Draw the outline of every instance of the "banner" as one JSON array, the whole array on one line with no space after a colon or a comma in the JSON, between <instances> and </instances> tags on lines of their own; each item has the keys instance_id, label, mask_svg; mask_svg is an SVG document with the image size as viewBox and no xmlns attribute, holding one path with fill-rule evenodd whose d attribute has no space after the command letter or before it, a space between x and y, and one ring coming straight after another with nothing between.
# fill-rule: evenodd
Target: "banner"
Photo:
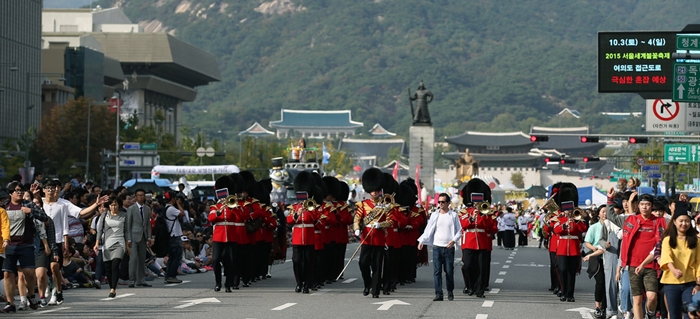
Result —
<instances>
[{"instance_id":1,"label":"banner","mask_svg":"<svg viewBox=\"0 0 700 319\"><path fill-rule=\"evenodd\" d=\"M235 165L216 165L194 166L182 166L162 165L158 165L153 167L151 175L169 174L182 175L193 175L224 174L239 173L240 169Z\"/></svg>"}]
</instances>

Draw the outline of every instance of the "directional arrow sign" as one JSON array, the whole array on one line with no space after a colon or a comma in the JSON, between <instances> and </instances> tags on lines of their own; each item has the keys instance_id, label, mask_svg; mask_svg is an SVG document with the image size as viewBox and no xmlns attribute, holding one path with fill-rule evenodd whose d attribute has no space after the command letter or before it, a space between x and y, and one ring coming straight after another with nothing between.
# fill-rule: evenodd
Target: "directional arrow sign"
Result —
<instances>
[{"instance_id":1,"label":"directional arrow sign","mask_svg":"<svg viewBox=\"0 0 700 319\"><path fill-rule=\"evenodd\" d=\"M177 306L173 308L179 309L188 307L204 303L220 303L220 301L216 298L211 297L213 298L206 298L198 299L187 301L180 301L185 303L184 304Z\"/></svg>"},{"instance_id":2,"label":"directional arrow sign","mask_svg":"<svg viewBox=\"0 0 700 319\"><path fill-rule=\"evenodd\" d=\"M585 319L591 319L593 318L592 313L594 310L589 308L583 307L578 307L580 308L575 308L566 310L566 311L579 312L582 318Z\"/></svg>"},{"instance_id":3,"label":"directional arrow sign","mask_svg":"<svg viewBox=\"0 0 700 319\"><path fill-rule=\"evenodd\" d=\"M696 102L700 101L700 93L698 89L698 81L700 78L700 66L696 63L674 63L673 94L672 100L676 102Z\"/></svg>"},{"instance_id":4,"label":"directional arrow sign","mask_svg":"<svg viewBox=\"0 0 700 319\"><path fill-rule=\"evenodd\" d=\"M377 304L382 305L376 310L386 310L390 309L393 305L410 305L410 304L396 299L395 300L391 300L382 302L376 302L372 304Z\"/></svg>"}]
</instances>

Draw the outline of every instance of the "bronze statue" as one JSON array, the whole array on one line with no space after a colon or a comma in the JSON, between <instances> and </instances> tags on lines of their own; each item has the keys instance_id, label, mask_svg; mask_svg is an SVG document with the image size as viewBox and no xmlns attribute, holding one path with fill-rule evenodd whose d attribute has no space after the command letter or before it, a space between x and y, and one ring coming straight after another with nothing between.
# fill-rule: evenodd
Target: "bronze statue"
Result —
<instances>
[{"instance_id":1,"label":"bronze statue","mask_svg":"<svg viewBox=\"0 0 700 319\"><path fill-rule=\"evenodd\" d=\"M469 149L465 149L465 154L460 158L456 162L456 178L461 180L465 176L470 176L478 175L478 169L479 165L477 161L470 155Z\"/></svg>"},{"instance_id":2,"label":"bronze statue","mask_svg":"<svg viewBox=\"0 0 700 319\"><path fill-rule=\"evenodd\" d=\"M422 81L421 81L418 88L412 96L409 89L409 100L411 103L411 108L413 116L413 125L432 125L428 109L428 105L434 98L433 93L426 89ZM414 110L412 101L416 101L416 108L414 112Z\"/></svg>"}]
</instances>

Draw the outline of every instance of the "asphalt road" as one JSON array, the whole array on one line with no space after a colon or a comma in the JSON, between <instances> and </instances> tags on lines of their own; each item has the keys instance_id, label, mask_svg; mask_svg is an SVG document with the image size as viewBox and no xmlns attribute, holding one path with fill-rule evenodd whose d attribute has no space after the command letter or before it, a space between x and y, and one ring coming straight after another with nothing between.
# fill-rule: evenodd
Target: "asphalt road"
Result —
<instances>
[{"instance_id":1,"label":"asphalt road","mask_svg":"<svg viewBox=\"0 0 700 319\"><path fill-rule=\"evenodd\" d=\"M584 269L577 278L576 303L561 302L547 290L549 285L547 252L534 246L517 248L512 251L495 248L492 255L490 290L484 300L463 294L464 283L458 270L461 253L456 253L455 300L433 302L434 291L433 287L432 266L419 268L417 283L398 287L397 291L388 296L382 295L377 299L362 296L362 284L356 258L348 268L343 280L327 285L319 291L308 294L295 293L291 258L284 264L273 266L272 278L254 283L251 287L245 288L229 293L213 291L214 281L212 273L194 274L179 277L185 283L165 285L162 280L151 281L153 288L129 288L120 285L117 290L117 298L111 299L107 298L109 291L105 285L100 289L73 289L64 291L65 302L61 305L33 310L18 311L15 317L90 318L171 318L175 317L192 318L437 318L467 318L488 319L523 318L592 318L589 313L594 309L593 294L594 281L588 279ZM357 247L357 243L348 245L347 258L351 255Z\"/></svg>"}]
</instances>

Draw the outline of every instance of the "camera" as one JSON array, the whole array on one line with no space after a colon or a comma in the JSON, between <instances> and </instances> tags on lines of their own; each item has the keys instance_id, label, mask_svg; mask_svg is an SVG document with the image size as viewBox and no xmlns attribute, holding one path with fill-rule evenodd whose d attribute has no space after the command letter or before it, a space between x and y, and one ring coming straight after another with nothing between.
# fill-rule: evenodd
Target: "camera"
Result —
<instances>
[{"instance_id":1,"label":"camera","mask_svg":"<svg viewBox=\"0 0 700 319\"><path fill-rule=\"evenodd\" d=\"M686 312L690 313L694 313L699 310L698 309L700 304L700 293L696 293L692 298L692 301L683 305L683 311Z\"/></svg>"}]
</instances>

